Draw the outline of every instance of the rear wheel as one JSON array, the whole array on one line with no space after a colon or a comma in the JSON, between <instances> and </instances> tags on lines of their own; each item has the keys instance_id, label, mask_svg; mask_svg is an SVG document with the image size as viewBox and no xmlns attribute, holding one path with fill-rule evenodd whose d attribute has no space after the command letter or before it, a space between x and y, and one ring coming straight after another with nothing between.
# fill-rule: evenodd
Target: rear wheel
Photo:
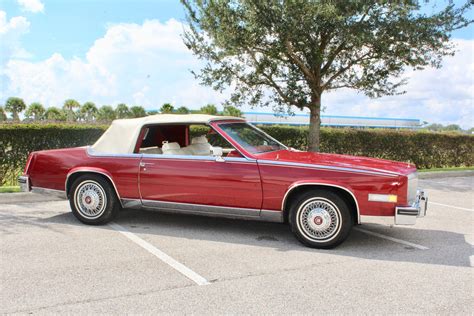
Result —
<instances>
[{"instance_id":1,"label":"rear wheel","mask_svg":"<svg viewBox=\"0 0 474 316\"><path fill-rule=\"evenodd\" d=\"M353 222L350 210L346 202L334 192L321 190L313 190L304 193L296 198L290 207L290 212L289 216L291 229L299 241L309 247L327 249L336 247L346 239L350 232Z\"/></svg>"},{"instance_id":2,"label":"rear wheel","mask_svg":"<svg viewBox=\"0 0 474 316\"><path fill-rule=\"evenodd\" d=\"M120 204L112 187L103 177L91 174L81 176L73 182L69 196L70 205L72 212L77 219L86 224L95 225L99 225L107 223L113 219L120 209Z\"/></svg>"}]
</instances>

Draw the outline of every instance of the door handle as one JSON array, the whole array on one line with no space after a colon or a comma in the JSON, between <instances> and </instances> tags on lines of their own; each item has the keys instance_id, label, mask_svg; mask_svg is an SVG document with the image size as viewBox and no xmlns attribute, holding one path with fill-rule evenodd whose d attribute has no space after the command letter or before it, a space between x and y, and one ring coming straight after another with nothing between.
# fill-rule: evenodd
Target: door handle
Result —
<instances>
[{"instance_id":1,"label":"door handle","mask_svg":"<svg viewBox=\"0 0 474 316\"><path fill-rule=\"evenodd\" d=\"M152 163L140 162L140 167L146 168L146 166L154 165L154 163Z\"/></svg>"}]
</instances>

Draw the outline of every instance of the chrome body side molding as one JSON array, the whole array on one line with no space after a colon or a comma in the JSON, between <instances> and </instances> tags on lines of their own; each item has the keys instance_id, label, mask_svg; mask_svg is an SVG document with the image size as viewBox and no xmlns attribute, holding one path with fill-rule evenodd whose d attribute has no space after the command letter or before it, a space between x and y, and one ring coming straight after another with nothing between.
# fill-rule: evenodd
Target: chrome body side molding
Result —
<instances>
[{"instance_id":1,"label":"chrome body side molding","mask_svg":"<svg viewBox=\"0 0 474 316\"><path fill-rule=\"evenodd\" d=\"M47 195L51 195L62 199L67 199L66 192L61 190L50 189L48 188L36 187L32 186L31 188L31 192L34 193Z\"/></svg>"},{"instance_id":2,"label":"chrome body side molding","mask_svg":"<svg viewBox=\"0 0 474 316\"><path fill-rule=\"evenodd\" d=\"M296 188L302 186L322 186L333 187L341 189L347 192L351 195L356 206L357 216L357 221L360 225L361 220L360 215L360 211L358 202L353 192L347 188L342 186L324 183L312 182L308 182L310 183L302 183L290 186L285 194L283 199L282 202L281 211L285 211L287 196Z\"/></svg>"},{"instance_id":3,"label":"chrome body side molding","mask_svg":"<svg viewBox=\"0 0 474 316\"><path fill-rule=\"evenodd\" d=\"M100 157L123 158L151 158L155 159L176 160L183 160L206 161L216 161L216 156L206 156L184 155L178 155L156 154L133 153L131 154L119 154L101 153L95 151L89 146L86 150L88 156L95 157ZM225 162L256 162L256 159L249 158L245 157L222 157Z\"/></svg>"},{"instance_id":4,"label":"chrome body side molding","mask_svg":"<svg viewBox=\"0 0 474 316\"><path fill-rule=\"evenodd\" d=\"M124 208L140 209L157 210L170 213L188 214L227 218L274 222L283 222L283 212L279 211L265 210L244 208L216 206L196 204L180 203L162 201L146 200L141 201L138 199L122 199L122 203Z\"/></svg>"}]
</instances>

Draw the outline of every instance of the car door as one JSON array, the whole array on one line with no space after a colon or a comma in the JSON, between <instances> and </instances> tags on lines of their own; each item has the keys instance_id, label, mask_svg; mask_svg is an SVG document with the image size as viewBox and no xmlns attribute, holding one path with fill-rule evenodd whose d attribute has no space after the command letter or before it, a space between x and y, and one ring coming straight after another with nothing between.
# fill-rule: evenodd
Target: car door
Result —
<instances>
[{"instance_id":1,"label":"car door","mask_svg":"<svg viewBox=\"0 0 474 316\"><path fill-rule=\"evenodd\" d=\"M262 190L260 176L256 161L247 158L233 157L217 159L211 156L185 156L163 155L149 155L143 154L140 164L139 185L142 202L144 206L166 209L194 211L198 213L204 213L228 214L239 216L249 215L258 217L262 204Z\"/></svg>"}]
</instances>

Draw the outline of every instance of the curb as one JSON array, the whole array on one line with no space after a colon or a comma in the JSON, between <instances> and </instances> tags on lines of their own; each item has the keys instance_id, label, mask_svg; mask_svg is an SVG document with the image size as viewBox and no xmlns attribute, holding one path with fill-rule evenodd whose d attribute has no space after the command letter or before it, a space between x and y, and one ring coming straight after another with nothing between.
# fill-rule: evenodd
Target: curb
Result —
<instances>
[{"instance_id":1,"label":"curb","mask_svg":"<svg viewBox=\"0 0 474 316\"><path fill-rule=\"evenodd\" d=\"M17 192L13 193L0 193L0 204L17 204L30 203L43 202L58 201L65 200L60 198L49 195L45 195L28 192Z\"/></svg>"},{"instance_id":2,"label":"curb","mask_svg":"<svg viewBox=\"0 0 474 316\"><path fill-rule=\"evenodd\" d=\"M437 178L458 177L467 177L474 176L474 170L465 170L461 171L445 171L425 172L419 172L418 175L419 179L430 179Z\"/></svg>"}]
</instances>

